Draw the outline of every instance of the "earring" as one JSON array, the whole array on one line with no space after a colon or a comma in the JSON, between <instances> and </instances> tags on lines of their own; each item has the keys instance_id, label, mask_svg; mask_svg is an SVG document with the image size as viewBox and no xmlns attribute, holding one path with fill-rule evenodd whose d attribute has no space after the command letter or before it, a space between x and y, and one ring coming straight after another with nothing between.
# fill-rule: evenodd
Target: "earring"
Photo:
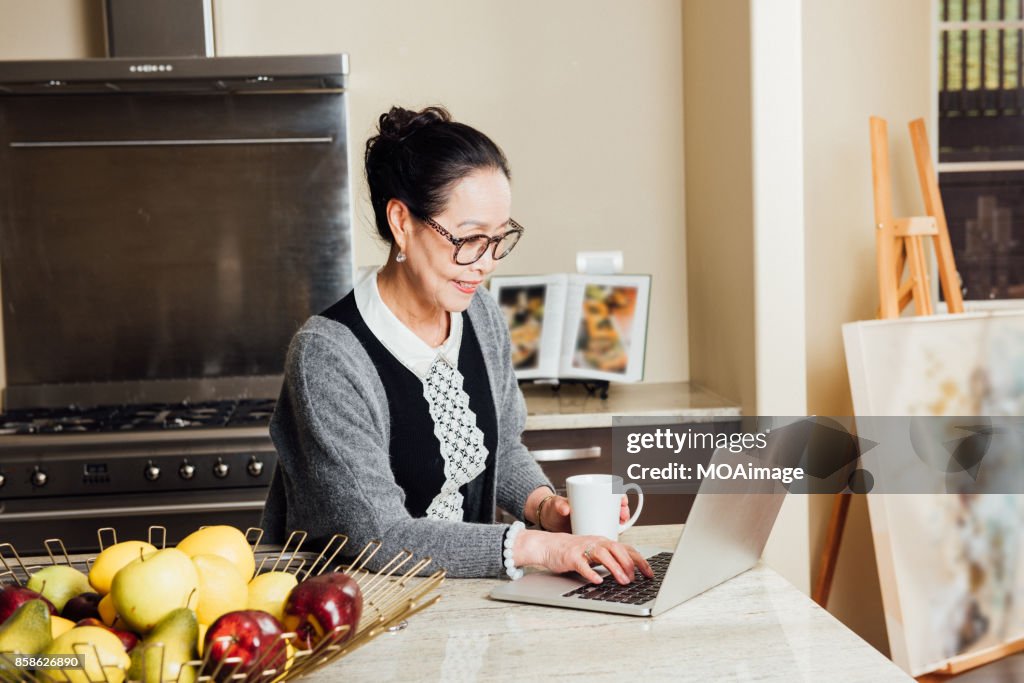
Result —
<instances>
[{"instance_id":1,"label":"earring","mask_svg":"<svg viewBox=\"0 0 1024 683\"><path fill-rule=\"evenodd\" d=\"M405 251L400 251L400 252L396 257L396 262L400 263L405 262L407 258L404 252Z\"/></svg>"}]
</instances>

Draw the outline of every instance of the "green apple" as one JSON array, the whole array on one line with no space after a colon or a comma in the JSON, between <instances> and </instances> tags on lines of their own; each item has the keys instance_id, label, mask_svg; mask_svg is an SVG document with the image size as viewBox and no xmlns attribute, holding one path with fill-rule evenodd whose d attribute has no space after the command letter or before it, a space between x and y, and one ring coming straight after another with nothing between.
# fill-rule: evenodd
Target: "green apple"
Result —
<instances>
[{"instance_id":1,"label":"green apple","mask_svg":"<svg viewBox=\"0 0 1024 683\"><path fill-rule=\"evenodd\" d=\"M117 613L130 629L144 634L150 631L173 610L183 607L194 608L198 598L199 576L194 564L188 555L174 548L168 548L146 554L123 567L114 577L110 594Z\"/></svg>"},{"instance_id":2,"label":"green apple","mask_svg":"<svg viewBox=\"0 0 1024 683\"><path fill-rule=\"evenodd\" d=\"M31 575L27 585L29 589L36 591L51 601L59 613L70 599L93 590L86 575L73 567L65 565L51 565L39 570Z\"/></svg>"}]
</instances>

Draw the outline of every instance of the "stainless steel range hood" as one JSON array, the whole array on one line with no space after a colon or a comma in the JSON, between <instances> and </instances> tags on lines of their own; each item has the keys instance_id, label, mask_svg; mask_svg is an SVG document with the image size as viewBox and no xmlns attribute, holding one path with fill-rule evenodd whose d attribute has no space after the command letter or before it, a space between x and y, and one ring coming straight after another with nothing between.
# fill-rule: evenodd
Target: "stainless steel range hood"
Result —
<instances>
[{"instance_id":1,"label":"stainless steel range hood","mask_svg":"<svg viewBox=\"0 0 1024 683\"><path fill-rule=\"evenodd\" d=\"M114 56L102 59L0 62L0 267L7 408L42 406L270 397L277 393L288 341L300 324L350 291L353 275L346 82L349 64L345 55L193 57L185 45L174 56ZM125 0L126 4L155 8L168 0ZM112 39L124 45L123 25ZM194 0L169 0L178 8ZM172 26L155 27L177 34Z\"/></svg>"},{"instance_id":2,"label":"stainless steel range hood","mask_svg":"<svg viewBox=\"0 0 1024 683\"><path fill-rule=\"evenodd\" d=\"M215 34L213 24L212 0L104 0L104 26L108 57L145 57L157 55L168 57L211 57L215 55Z\"/></svg>"},{"instance_id":3,"label":"stainless steel range hood","mask_svg":"<svg viewBox=\"0 0 1024 683\"><path fill-rule=\"evenodd\" d=\"M211 0L106 0L104 6L108 59L0 61L0 94L153 93L251 92L339 90L344 89L348 70L348 56L343 54L214 57Z\"/></svg>"},{"instance_id":4,"label":"stainless steel range hood","mask_svg":"<svg viewBox=\"0 0 1024 683\"><path fill-rule=\"evenodd\" d=\"M243 57L106 58L102 59L15 61L0 61L0 94L41 94L179 92L218 92L336 90L344 88L348 69L348 57L344 54L322 55Z\"/></svg>"}]
</instances>

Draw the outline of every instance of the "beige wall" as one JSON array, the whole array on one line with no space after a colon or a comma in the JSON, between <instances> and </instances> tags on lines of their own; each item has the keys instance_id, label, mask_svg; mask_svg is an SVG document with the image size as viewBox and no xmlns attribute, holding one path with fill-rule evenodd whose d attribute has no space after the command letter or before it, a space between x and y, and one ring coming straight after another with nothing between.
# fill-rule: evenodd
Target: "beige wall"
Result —
<instances>
[{"instance_id":1,"label":"beige wall","mask_svg":"<svg viewBox=\"0 0 1024 683\"><path fill-rule=\"evenodd\" d=\"M806 264L807 391L809 413L850 416L852 408L841 336L841 323L872 318L877 304L868 117L875 114L888 119L896 215L914 215L923 212L913 165L906 123L922 115L929 121L933 97L930 81L932 64L930 0L807 0L803 1ZM857 500L850 513L829 609L854 630L885 653L887 645L865 502ZM816 558L822 546L832 499L824 497L812 502L811 529L812 558Z\"/></svg>"},{"instance_id":2,"label":"beige wall","mask_svg":"<svg viewBox=\"0 0 1024 683\"><path fill-rule=\"evenodd\" d=\"M748 0L686 0L683 4L684 43L686 202L691 379L741 403L744 414L756 414L753 201L753 164L750 14Z\"/></svg>"},{"instance_id":3,"label":"beige wall","mask_svg":"<svg viewBox=\"0 0 1024 683\"><path fill-rule=\"evenodd\" d=\"M102 0L0 0L0 59L48 59L100 57L105 53L102 29Z\"/></svg>"},{"instance_id":4,"label":"beige wall","mask_svg":"<svg viewBox=\"0 0 1024 683\"><path fill-rule=\"evenodd\" d=\"M513 171L513 215L528 228L527 237L497 272L509 274L574 271L577 250L620 249L624 252L626 271L654 274L648 341L646 382L689 379L682 143L682 55L679 0L647 0L637 3L614 0L522 0L510 2L392 0L386 3L361 0L214 0L218 54L227 55L347 51L352 60L350 108L352 159L359 171L360 152L380 113L395 103L414 108L442 102L458 118L490 134L505 150ZM356 265L381 263L385 254L374 236L372 215L360 171L354 182Z\"/></svg>"}]
</instances>

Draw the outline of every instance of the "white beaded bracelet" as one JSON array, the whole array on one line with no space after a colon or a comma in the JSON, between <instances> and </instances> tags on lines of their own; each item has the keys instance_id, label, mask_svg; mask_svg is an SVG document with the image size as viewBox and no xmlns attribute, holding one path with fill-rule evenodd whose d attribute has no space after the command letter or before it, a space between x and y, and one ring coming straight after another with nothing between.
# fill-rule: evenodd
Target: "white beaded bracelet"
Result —
<instances>
[{"instance_id":1,"label":"white beaded bracelet","mask_svg":"<svg viewBox=\"0 0 1024 683\"><path fill-rule=\"evenodd\" d=\"M524 575L524 571L516 566L513 556L513 548L516 537L526 526L520 521L515 521L506 532L504 543L503 556L505 569L507 574L511 580L517 580Z\"/></svg>"}]
</instances>

